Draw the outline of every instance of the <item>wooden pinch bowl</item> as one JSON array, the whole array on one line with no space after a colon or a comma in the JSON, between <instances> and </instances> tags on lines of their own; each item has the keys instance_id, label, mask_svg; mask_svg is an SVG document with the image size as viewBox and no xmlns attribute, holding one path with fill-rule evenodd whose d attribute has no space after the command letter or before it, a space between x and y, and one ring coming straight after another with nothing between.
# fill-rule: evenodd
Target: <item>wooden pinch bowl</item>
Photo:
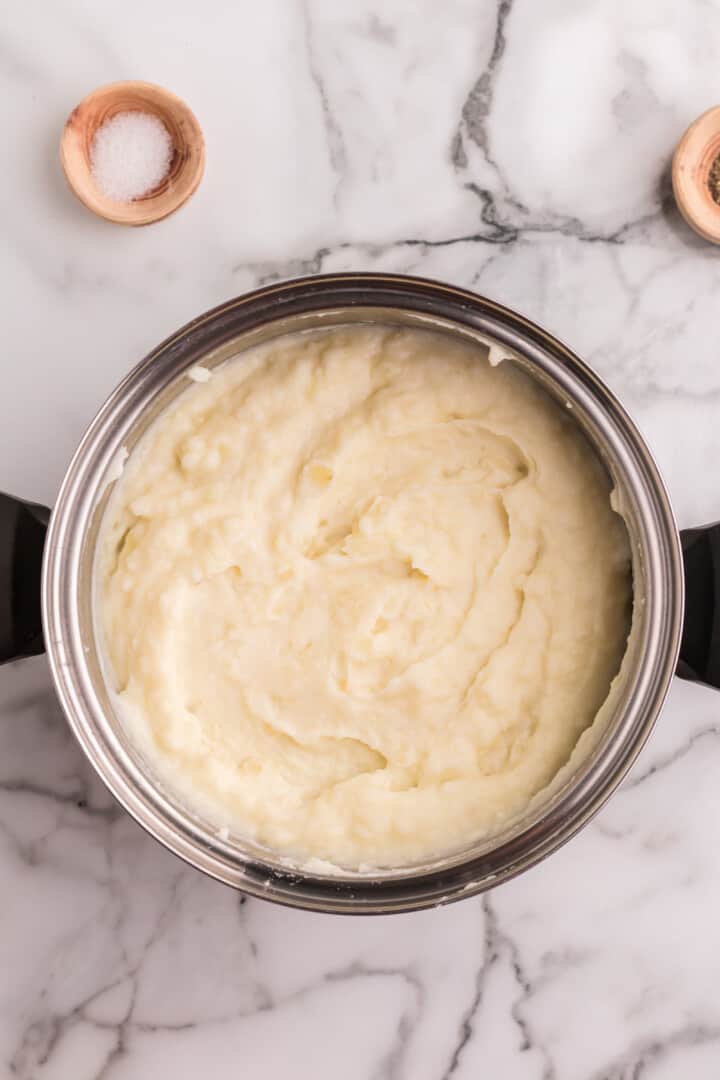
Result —
<instances>
[{"instance_id":1,"label":"wooden pinch bowl","mask_svg":"<svg viewBox=\"0 0 720 1080\"><path fill-rule=\"evenodd\" d=\"M205 153L203 134L196 117L182 100L162 87L141 81L127 81L110 84L97 89L87 96L73 111L66 122L61 141L60 153L63 169L71 190L85 206L99 216L116 223L137 226L148 224L166 217L179 208L197 189L204 171ZM90 152L95 134L102 124L118 113L141 112L160 118L170 135L174 150L168 173L157 187L145 195L131 201L120 201L107 197L96 185L91 171Z\"/></svg>"},{"instance_id":2,"label":"wooden pinch bowl","mask_svg":"<svg viewBox=\"0 0 720 1080\"><path fill-rule=\"evenodd\" d=\"M714 161L720 153L720 105L705 112L690 125L678 144L673 157L672 172L673 189L678 208L689 225L704 238L714 243L720 243L720 205L713 199L709 185L709 174Z\"/></svg>"}]
</instances>

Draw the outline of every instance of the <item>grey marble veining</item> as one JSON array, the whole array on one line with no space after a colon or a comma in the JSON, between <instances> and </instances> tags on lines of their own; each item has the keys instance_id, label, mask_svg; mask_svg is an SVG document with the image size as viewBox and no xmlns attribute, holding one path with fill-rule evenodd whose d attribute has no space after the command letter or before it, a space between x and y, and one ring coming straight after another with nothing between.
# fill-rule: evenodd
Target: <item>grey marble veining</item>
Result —
<instances>
[{"instance_id":1,"label":"grey marble veining","mask_svg":"<svg viewBox=\"0 0 720 1080\"><path fill-rule=\"evenodd\" d=\"M17 7L0 29L0 78L6 102L0 265L5 296L0 488L51 503L73 446L106 393L147 350L192 316L235 293L289 275L346 269L402 270L466 285L526 312L563 338L595 366L632 410L658 456L683 526L720 517L720 366L717 362L720 254L690 233L673 206L667 173L674 144L692 118L718 100L719 0L487 0L390 0L272 0L259 4L128 1L111 7L81 0ZM584 832L539 868L486 896L427 913L369 920L314 916L247 900L188 869L152 841L113 803L84 760L64 724L43 658L2 669L0 687L0 1077L46 1080L136 1080L151 1077L342 1077L346 1080L496 1080L703 1080L720 1076L719 924L720 695L677 682L655 734L622 789ZM175 217L144 230L123 230L94 220L67 192L56 158L60 128L71 107L95 84L136 76L166 84L189 100L206 130L209 169L197 196Z\"/></svg>"}]
</instances>

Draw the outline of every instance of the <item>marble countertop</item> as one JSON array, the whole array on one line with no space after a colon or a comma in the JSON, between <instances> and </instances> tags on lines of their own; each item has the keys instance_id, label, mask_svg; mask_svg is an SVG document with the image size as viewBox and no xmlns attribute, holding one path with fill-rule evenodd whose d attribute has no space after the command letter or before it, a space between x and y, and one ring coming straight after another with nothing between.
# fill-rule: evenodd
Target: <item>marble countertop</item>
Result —
<instances>
[{"instance_id":1,"label":"marble countertop","mask_svg":"<svg viewBox=\"0 0 720 1080\"><path fill-rule=\"evenodd\" d=\"M718 101L720 0L499 0L276 0L231 2L46 0L17 8L0 30L0 71L6 103L2 179L3 391L0 395L0 488L51 504L73 447L107 392L153 345L198 312L259 283L307 272L373 268L416 273L465 285L520 309L572 344L628 403L656 453L683 526L720 518L719 250L701 242L681 222L669 194L668 167L674 144L694 116ZM720 919L720 695L676 681L657 729L629 779L584 832L535 870L485 896L426 913L370 919L318 916L246 900L171 857L113 804L69 735L41 658L2 669L0 682L0 1078L63 1080L228 1077L369 1080L677 1080L720 1076ZM124 230L93 219L68 193L58 166L58 141L65 115L93 86L120 78L143 78L167 85L191 103L206 131L209 166L200 191L177 216L143 230Z\"/></svg>"}]
</instances>

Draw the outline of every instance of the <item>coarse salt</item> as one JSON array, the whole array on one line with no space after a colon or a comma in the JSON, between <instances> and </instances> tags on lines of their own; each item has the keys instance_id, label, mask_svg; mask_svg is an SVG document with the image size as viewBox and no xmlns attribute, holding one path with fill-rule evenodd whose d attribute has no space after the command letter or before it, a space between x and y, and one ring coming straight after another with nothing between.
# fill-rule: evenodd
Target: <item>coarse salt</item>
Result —
<instances>
[{"instance_id":1,"label":"coarse salt","mask_svg":"<svg viewBox=\"0 0 720 1080\"><path fill-rule=\"evenodd\" d=\"M141 112L123 112L117 114L102 124L94 136L90 150L91 171L96 184L106 197L125 202L140 198L157 187L168 173L173 155L173 143L167 128L157 116Z\"/></svg>"}]
</instances>

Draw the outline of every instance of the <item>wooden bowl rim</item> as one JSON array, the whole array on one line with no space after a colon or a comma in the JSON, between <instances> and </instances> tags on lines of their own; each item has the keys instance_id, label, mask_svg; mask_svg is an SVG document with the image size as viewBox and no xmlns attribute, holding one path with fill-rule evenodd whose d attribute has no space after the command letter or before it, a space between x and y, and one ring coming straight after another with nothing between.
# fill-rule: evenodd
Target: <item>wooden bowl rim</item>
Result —
<instances>
[{"instance_id":1,"label":"wooden bowl rim","mask_svg":"<svg viewBox=\"0 0 720 1080\"><path fill-rule=\"evenodd\" d=\"M203 133L195 114L181 98L160 85L140 80L125 80L102 85L92 91L76 105L66 120L60 144L61 163L68 183L75 196L93 213L113 223L139 226L163 219L179 209L196 190L203 176L205 163L205 147ZM159 187L139 199L127 202L112 199L104 195L95 184L89 162L89 147L95 132L111 116L124 111L140 111L159 116L172 137L175 153L169 172ZM99 113L99 122L88 125L88 116L101 101L105 106ZM108 109L107 102L119 98L119 107Z\"/></svg>"},{"instance_id":2,"label":"wooden bowl rim","mask_svg":"<svg viewBox=\"0 0 720 1080\"><path fill-rule=\"evenodd\" d=\"M678 143L673 157L672 170L672 182L675 198L680 212L689 225L704 238L714 243L720 243L720 206L712 197L708 182L710 168L720 153L720 105L712 107L699 116L687 129Z\"/></svg>"}]
</instances>

